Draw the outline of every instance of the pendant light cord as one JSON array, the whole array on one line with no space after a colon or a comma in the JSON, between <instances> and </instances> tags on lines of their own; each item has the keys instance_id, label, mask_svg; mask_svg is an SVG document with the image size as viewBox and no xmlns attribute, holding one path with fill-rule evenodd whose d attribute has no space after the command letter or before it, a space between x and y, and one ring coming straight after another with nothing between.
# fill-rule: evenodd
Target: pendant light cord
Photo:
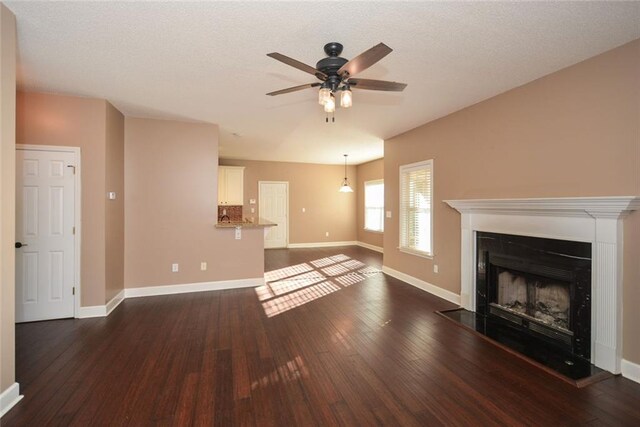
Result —
<instances>
[{"instance_id":1,"label":"pendant light cord","mask_svg":"<svg viewBox=\"0 0 640 427\"><path fill-rule=\"evenodd\" d=\"M345 160L345 183L347 180L347 154L344 154Z\"/></svg>"}]
</instances>

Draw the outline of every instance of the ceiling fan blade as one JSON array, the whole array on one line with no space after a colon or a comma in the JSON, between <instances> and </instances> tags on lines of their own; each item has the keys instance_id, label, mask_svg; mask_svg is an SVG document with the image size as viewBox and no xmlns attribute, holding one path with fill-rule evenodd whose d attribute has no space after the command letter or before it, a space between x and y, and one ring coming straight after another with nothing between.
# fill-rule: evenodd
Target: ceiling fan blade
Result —
<instances>
[{"instance_id":1,"label":"ceiling fan blade","mask_svg":"<svg viewBox=\"0 0 640 427\"><path fill-rule=\"evenodd\" d=\"M379 43L379 44L362 53L345 64L338 70L338 73L341 77L346 75L351 76L368 68L379 61L391 52L393 50L383 43Z\"/></svg>"},{"instance_id":2,"label":"ceiling fan blade","mask_svg":"<svg viewBox=\"0 0 640 427\"><path fill-rule=\"evenodd\" d=\"M301 62L276 52L272 53L268 53L267 56L277 60L295 68L313 75L324 81L328 76L315 68Z\"/></svg>"},{"instance_id":3,"label":"ceiling fan blade","mask_svg":"<svg viewBox=\"0 0 640 427\"><path fill-rule=\"evenodd\" d=\"M268 93L265 95L274 96L284 94L296 91L302 90L308 88L320 86L320 83L308 83L310 84L306 84L288 88Z\"/></svg>"},{"instance_id":4,"label":"ceiling fan blade","mask_svg":"<svg viewBox=\"0 0 640 427\"><path fill-rule=\"evenodd\" d=\"M351 78L346 82L350 85L358 89L374 90L383 91L392 91L401 92L406 88L407 84L403 83L394 82L378 80Z\"/></svg>"}]
</instances>

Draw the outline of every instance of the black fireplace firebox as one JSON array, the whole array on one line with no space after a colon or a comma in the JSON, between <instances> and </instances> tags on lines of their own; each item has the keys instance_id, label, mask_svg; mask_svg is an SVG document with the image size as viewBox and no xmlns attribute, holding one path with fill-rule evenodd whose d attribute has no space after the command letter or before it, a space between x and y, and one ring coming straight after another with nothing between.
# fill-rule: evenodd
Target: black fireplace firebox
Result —
<instances>
[{"instance_id":1,"label":"black fireplace firebox","mask_svg":"<svg viewBox=\"0 0 640 427\"><path fill-rule=\"evenodd\" d=\"M477 269L476 274L476 312L517 331L523 335L544 341L576 356L589 360L591 345L591 243L482 232L476 232Z\"/></svg>"}]
</instances>

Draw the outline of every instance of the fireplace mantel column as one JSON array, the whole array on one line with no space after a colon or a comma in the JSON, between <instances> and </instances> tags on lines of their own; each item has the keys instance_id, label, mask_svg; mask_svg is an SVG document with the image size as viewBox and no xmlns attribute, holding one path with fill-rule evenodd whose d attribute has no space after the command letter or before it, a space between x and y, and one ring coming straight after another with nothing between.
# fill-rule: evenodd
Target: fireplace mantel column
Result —
<instances>
[{"instance_id":1,"label":"fireplace mantel column","mask_svg":"<svg viewBox=\"0 0 640 427\"><path fill-rule=\"evenodd\" d=\"M595 365L616 374L621 373L622 345L622 279L623 239L622 234L623 228L622 221L619 216L598 216L595 212L595 240L592 246L592 281L598 285L592 287L592 303L599 310L592 310L592 326L593 330L592 351Z\"/></svg>"},{"instance_id":2,"label":"fireplace mantel column","mask_svg":"<svg viewBox=\"0 0 640 427\"><path fill-rule=\"evenodd\" d=\"M461 252L462 250L461 258L462 262L461 269L461 306L467 310L475 312L476 308L475 275L476 273L475 258L476 244L475 239L475 235L472 223L472 216L467 212L462 212L461 217Z\"/></svg>"}]
</instances>

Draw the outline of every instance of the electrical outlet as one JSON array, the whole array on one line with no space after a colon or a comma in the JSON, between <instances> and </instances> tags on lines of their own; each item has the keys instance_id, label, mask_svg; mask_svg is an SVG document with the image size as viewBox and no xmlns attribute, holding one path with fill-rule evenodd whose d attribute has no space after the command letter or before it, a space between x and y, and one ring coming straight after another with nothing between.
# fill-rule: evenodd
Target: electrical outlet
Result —
<instances>
[{"instance_id":1,"label":"electrical outlet","mask_svg":"<svg viewBox=\"0 0 640 427\"><path fill-rule=\"evenodd\" d=\"M392 212L390 211L386 211L386 218L391 218L392 216Z\"/></svg>"},{"instance_id":2,"label":"electrical outlet","mask_svg":"<svg viewBox=\"0 0 640 427\"><path fill-rule=\"evenodd\" d=\"M207 269L207 263L205 262L201 262L201 263L200 267L201 271L206 271Z\"/></svg>"},{"instance_id":3,"label":"electrical outlet","mask_svg":"<svg viewBox=\"0 0 640 427\"><path fill-rule=\"evenodd\" d=\"M438 273L439 271L438 265L434 264L433 269L434 273Z\"/></svg>"},{"instance_id":4,"label":"electrical outlet","mask_svg":"<svg viewBox=\"0 0 640 427\"><path fill-rule=\"evenodd\" d=\"M306 212L306 208L303 207L302 209L302 213L305 213Z\"/></svg>"},{"instance_id":5,"label":"electrical outlet","mask_svg":"<svg viewBox=\"0 0 640 427\"><path fill-rule=\"evenodd\" d=\"M237 240L241 240L242 235L241 230L242 230L241 227L236 227L235 230L235 239Z\"/></svg>"},{"instance_id":6,"label":"electrical outlet","mask_svg":"<svg viewBox=\"0 0 640 427\"><path fill-rule=\"evenodd\" d=\"M325 234L326 237L329 237L329 233L328 230Z\"/></svg>"},{"instance_id":7,"label":"electrical outlet","mask_svg":"<svg viewBox=\"0 0 640 427\"><path fill-rule=\"evenodd\" d=\"M179 264L177 263L173 263L172 266L172 272L178 272L179 270Z\"/></svg>"},{"instance_id":8,"label":"electrical outlet","mask_svg":"<svg viewBox=\"0 0 640 427\"><path fill-rule=\"evenodd\" d=\"M255 213L255 208L252 208L250 209L251 213Z\"/></svg>"}]
</instances>

